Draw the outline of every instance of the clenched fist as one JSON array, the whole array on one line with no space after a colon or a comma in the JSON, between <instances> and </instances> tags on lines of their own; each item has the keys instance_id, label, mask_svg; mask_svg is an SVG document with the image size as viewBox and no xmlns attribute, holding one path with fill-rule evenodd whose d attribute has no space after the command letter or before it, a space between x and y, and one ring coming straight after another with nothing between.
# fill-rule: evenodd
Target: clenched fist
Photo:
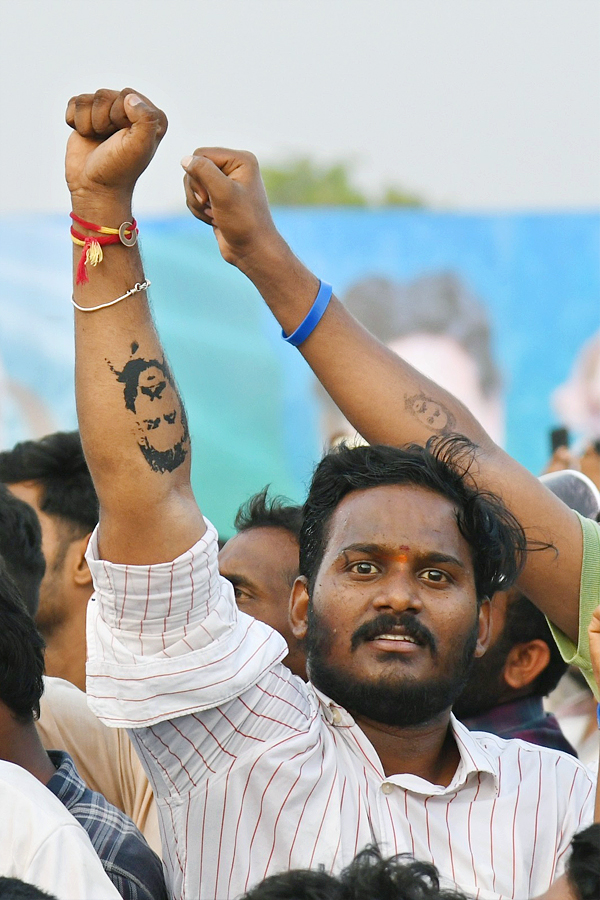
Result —
<instances>
[{"instance_id":1,"label":"clenched fist","mask_svg":"<svg viewBox=\"0 0 600 900\"><path fill-rule=\"evenodd\" d=\"M82 94L71 99L67 107L66 121L74 130L68 141L66 157L66 180L74 200L79 199L85 202L100 197L129 202L137 179L150 162L167 128L166 115L142 95L127 88L119 92L105 89L98 90L95 94Z\"/></svg>"},{"instance_id":2,"label":"clenched fist","mask_svg":"<svg viewBox=\"0 0 600 900\"><path fill-rule=\"evenodd\" d=\"M213 226L222 256L228 262L235 265L251 277L254 259L266 252L275 244L285 245L273 223L257 160L251 153L220 148L199 148L194 151L194 155L182 159L182 165L185 170L184 184L188 208L199 219Z\"/></svg>"}]
</instances>

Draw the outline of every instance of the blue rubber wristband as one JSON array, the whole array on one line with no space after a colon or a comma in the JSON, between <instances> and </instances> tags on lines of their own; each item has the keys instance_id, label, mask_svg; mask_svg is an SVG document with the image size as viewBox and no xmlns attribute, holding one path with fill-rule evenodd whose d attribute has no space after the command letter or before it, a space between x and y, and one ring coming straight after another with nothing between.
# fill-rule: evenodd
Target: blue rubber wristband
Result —
<instances>
[{"instance_id":1,"label":"blue rubber wristband","mask_svg":"<svg viewBox=\"0 0 600 900\"><path fill-rule=\"evenodd\" d=\"M332 295L332 286L324 282L320 282L319 290L312 306L305 318L295 331L287 337L282 328L282 336L285 341L297 347L305 341L313 331L321 319L328 305Z\"/></svg>"}]
</instances>

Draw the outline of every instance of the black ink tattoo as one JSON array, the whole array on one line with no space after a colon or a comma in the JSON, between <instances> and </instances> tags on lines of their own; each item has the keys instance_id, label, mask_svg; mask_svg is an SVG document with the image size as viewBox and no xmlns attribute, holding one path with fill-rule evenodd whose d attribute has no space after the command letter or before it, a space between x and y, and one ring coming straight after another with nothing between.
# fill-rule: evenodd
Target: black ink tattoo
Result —
<instances>
[{"instance_id":1,"label":"black ink tattoo","mask_svg":"<svg viewBox=\"0 0 600 900\"><path fill-rule=\"evenodd\" d=\"M444 435L455 433L456 420L451 411L436 400L421 393L405 398L405 409L423 425L435 434Z\"/></svg>"},{"instance_id":2,"label":"black ink tattoo","mask_svg":"<svg viewBox=\"0 0 600 900\"><path fill-rule=\"evenodd\" d=\"M189 450L189 431L185 411L169 368L165 360L134 357L119 371L107 360L109 367L123 387L125 408L135 415L140 434L138 444L143 455L152 470L161 473L172 472L185 461ZM131 345L132 354L137 352L139 345L135 340ZM148 436L148 432L153 432L151 441Z\"/></svg>"},{"instance_id":3,"label":"black ink tattoo","mask_svg":"<svg viewBox=\"0 0 600 900\"><path fill-rule=\"evenodd\" d=\"M167 383L164 379L160 381L156 381L156 376L152 375L148 375L148 381L153 383L148 383L140 388L140 392L148 396L150 400L161 399L165 389L167 387Z\"/></svg>"},{"instance_id":4,"label":"black ink tattoo","mask_svg":"<svg viewBox=\"0 0 600 900\"><path fill-rule=\"evenodd\" d=\"M165 450L158 450L156 447L152 446L146 437L139 443L140 449L146 460L153 471L162 474L173 471L181 465L185 460L187 456L187 449L184 445L187 441L187 427L185 440L179 441L172 447Z\"/></svg>"}]
</instances>

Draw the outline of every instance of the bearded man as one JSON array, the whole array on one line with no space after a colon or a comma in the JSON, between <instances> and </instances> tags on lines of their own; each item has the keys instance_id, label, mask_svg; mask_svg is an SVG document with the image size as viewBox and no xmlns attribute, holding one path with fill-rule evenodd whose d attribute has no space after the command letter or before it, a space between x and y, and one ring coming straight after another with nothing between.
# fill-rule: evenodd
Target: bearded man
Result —
<instances>
[{"instance_id":1,"label":"bearded man","mask_svg":"<svg viewBox=\"0 0 600 900\"><path fill-rule=\"evenodd\" d=\"M300 538L300 574L292 590L291 619L294 637L307 640L309 685L280 664L288 649L278 632L237 610L232 585L219 574L217 534L200 513L190 485L190 440L183 407L151 318L140 256L131 239L133 186L155 151L166 126L165 116L140 94L104 90L72 99L66 117L73 130L67 152L67 177L78 221L124 233L126 241L105 246L104 260L74 285L78 414L83 445L101 505L100 525L90 541L88 560L96 588L88 619L88 700L105 723L129 728L156 794L172 896L234 898L270 874L292 867L340 870L367 844L378 843L386 855L405 851L434 862L446 878L482 898L532 896L545 890L562 870L571 835L591 818L592 782L584 767L566 754L489 735L472 735L451 717L451 704L464 685L473 657L485 652L489 633L489 596L516 579L526 548L521 526L495 496L478 490L471 475L472 446L462 437L401 449L375 446L340 450L321 461L309 490ZM225 256L241 255L250 269L268 249L269 218L260 183L253 179L252 215L221 227L219 203L227 210L230 178L254 176L254 158L244 154L232 165L230 151L207 151L216 203L199 193L203 216L212 223ZM162 390L148 392L142 419L120 377L127 368L161 373ZM240 234L258 212L264 217L256 242ZM155 420L166 424L153 444Z\"/></svg>"}]
</instances>

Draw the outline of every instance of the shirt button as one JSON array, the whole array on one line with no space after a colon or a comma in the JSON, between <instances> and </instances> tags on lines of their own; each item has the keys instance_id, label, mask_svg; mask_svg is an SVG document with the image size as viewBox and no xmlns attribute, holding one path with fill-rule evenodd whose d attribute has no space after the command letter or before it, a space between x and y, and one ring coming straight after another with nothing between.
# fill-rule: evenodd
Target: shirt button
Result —
<instances>
[{"instance_id":1,"label":"shirt button","mask_svg":"<svg viewBox=\"0 0 600 900\"><path fill-rule=\"evenodd\" d=\"M339 725L342 720L342 716L338 708L332 706L331 712L332 720L335 725Z\"/></svg>"},{"instance_id":2,"label":"shirt button","mask_svg":"<svg viewBox=\"0 0 600 900\"><path fill-rule=\"evenodd\" d=\"M384 782L382 785L382 792L387 795L391 794L393 790L394 785L393 784L388 782Z\"/></svg>"}]
</instances>

